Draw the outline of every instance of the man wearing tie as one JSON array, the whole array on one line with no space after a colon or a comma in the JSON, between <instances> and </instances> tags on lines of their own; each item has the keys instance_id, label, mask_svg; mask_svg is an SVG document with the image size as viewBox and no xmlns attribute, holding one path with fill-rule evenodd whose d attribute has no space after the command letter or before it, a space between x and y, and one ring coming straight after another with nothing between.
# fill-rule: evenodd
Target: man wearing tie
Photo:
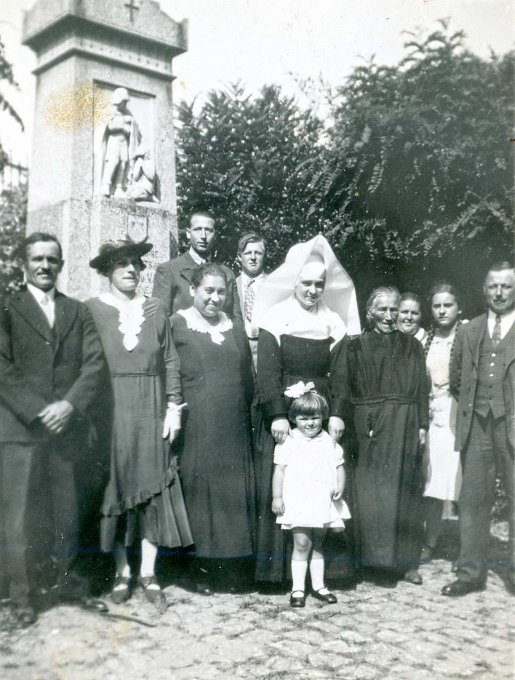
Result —
<instances>
[{"instance_id":1,"label":"man wearing tie","mask_svg":"<svg viewBox=\"0 0 515 680\"><path fill-rule=\"evenodd\" d=\"M458 400L456 431L456 449L462 451L463 479L459 503L459 514L461 549L458 565L458 579L443 588L442 595L453 597L484 589L487 577L490 535L490 520L495 491L496 472L500 476L507 499L509 516L509 548L507 570L508 587L513 591L515 584L515 563L514 468L515 420L514 411L515 377L515 270L510 263L504 262L490 267L483 288L488 308L487 313L476 318L459 329L451 361L450 376L451 389Z\"/></svg>"},{"instance_id":2,"label":"man wearing tie","mask_svg":"<svg viewBox=\"0 0 515 680\"><path fill-rule=\"evenodd\" d=\"M7 298L0 308L0 494L11 599L22 625L29 625L36 620L33 583L30 577L31 559L28 549L33 540L40 546L43 539L30 533L43 522L40 509L43 501L48 503L54 543L52 550L58 568L58 583L54 593L60 601L74 602L87 609L106 612L105 603L90 598L86 583L76 570L81 530L94 511L89 500L99 478L97 453L90 444L91 424L89 415L92 405L106 386L107 373L100 339L87 307L55 290L55 283L63 264L61 246L53 235L35 232L25 240L22 250L26 287Z\"/></svg>"},{"instance_id":3,"label":"man wearing tie","mask_svg":"<svg viewBox=\"0 0 515 680\"><path fill-rule=\"evenodd\" d=\"M257 343L258 329L252 326L252 317L254 302L260 286L266 278L264 268L266 256L266 242L257 232L250 232L243 235L238 241L238 259L241 265L241 274L236 278L236 282L245 329L252 355L254 369L254 373L257 365Z\"/></svg>"},{"instance_id":4,"label":"man wearing tie","mask_svg":"<svg viewBox=\"0 0 515 680\"><path fill-rule=\"evenodd\" d=\"M192 306L193 302L190 290L192 272L199 265L211 261L216 238L215 221L213 216L209 212L199 211L192 214L186 233L189 243L189 250L178 257L161 264L157 267L153 284L152 296L161 300L164 304L169 318L178 311ZM234 275L228 266L221 264L227 276L227 292L224 310L233 320L241 321L241 314L238 302Z\"/></svg>"}]
</instances>

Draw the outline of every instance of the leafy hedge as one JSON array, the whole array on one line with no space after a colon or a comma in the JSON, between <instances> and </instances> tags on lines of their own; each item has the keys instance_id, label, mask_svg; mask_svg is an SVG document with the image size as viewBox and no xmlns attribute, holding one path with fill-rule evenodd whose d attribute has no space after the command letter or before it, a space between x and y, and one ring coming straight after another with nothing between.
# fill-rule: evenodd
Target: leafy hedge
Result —
<instances>
[{"instance_id":1,"label":"leafy hedge","mask_svg":"<svg viewBox=\"0 0 515 680\"><path fill-rule=\"evenodd\" d=\"M464 49L462 32L450 34L444 21L438 29L419 42L411 38L405 43L405 56L396 67L380 66L372 62L355 69L342 86L334 90L321 86L306 93L316 105L305 109L275 86L266 86L254 98L239 84L209 93L202 105L181 103L177 112L177 185L180 225L185 226L188 214L195 208L206 207L216 214L220 239L219 257L234 266L236 236L250 229L258 229L269 241L271 266L278 264L291 244L324 232L355 280L362 302L374 284L389 282L424 293L435 278L450 277L464 293L465 313L472 316L482 310L481 281L491 260L508 257L512 251L513 150L514 78L515 53L482 59ZM324 122L316 115L317 103L325 102Z\"/></svg>"}]
</instances>

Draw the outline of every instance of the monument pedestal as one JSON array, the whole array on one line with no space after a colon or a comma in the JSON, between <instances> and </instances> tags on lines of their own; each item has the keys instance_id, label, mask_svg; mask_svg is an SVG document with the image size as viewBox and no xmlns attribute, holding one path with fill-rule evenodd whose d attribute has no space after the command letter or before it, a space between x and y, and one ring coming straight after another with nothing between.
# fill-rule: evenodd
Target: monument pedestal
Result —
<instances>
[{"instance_id":1,"label":"monument pedestal","mask_svg":"<svg viewBox=\"0 0 515 680\"><path fill-rule=\"evenodd\" d=\"M34 134L29 183L28 232L45 231L55 234L62 243L65 262L58 286L65 292L81 300L97 294L105 283L88 265L102 242L131 236L135 241L147 237L155 246L145 259L147 267L142 276L141 290L148 294L151 289L153 272L157 264L170 258L177 243L172 88L172 59L187 49L186 22L177 23L160 10L158 3L148 0L128 4L123 0L87 0L39 0L25 16L23 42L35 51L38 59L35 71L37 79ZM114 198L142 186L148 187L148 201L136 201L129 198ZM106 192L106 167L115 167ZM143 178L138 186L138 170Z\"/></svg>"}]
</instances>

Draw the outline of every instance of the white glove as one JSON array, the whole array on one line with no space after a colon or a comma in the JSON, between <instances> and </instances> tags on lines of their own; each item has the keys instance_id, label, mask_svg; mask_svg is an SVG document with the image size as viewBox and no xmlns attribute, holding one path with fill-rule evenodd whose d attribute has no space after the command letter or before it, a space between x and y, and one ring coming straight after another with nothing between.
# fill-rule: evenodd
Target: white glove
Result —
<instances>
[{"instance_id":1,"label":"white glove","mask_svg":"<svg viewBox=\"0 0 515 680\"><path fill-rule=\"evenodd\" d=\"M185 404L178 405L173 403L169 403L164 419L162 435L163 439L169 439L170 443L176 438L181 428L181 411L187 405Z\"/></svg>"}]
</instances>

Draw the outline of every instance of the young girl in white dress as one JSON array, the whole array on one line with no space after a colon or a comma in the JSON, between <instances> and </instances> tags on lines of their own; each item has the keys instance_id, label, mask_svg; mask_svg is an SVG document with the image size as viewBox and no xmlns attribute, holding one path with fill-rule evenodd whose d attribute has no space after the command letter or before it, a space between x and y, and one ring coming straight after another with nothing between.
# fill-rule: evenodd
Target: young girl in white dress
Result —
<instances>
[{"instance_id":1,"label":"young girl in white dress","mask_svg":"<svg viewBox=\"0 0 515 680\"><path fill-rule=\"evenodd\" d=\"M304 384L300 382L286 389L285 395L293 398L289 411L289 419L295 426L282 444L276 445L274 456L273 493L272 510L283 530L292 530L294 545L291 567L293 583L290 601L291 607L305 607L305 581L309 564L313 597L329 604L337 603L337 598L324 584L324 560L322 545L327 530L343 531L344 519L351 518L346 504L342 499L345 483L343 450L322 427L323 421L327 419L329 411L326 399L313 390L313 383Z\"/></svg>"}]
</instances>

